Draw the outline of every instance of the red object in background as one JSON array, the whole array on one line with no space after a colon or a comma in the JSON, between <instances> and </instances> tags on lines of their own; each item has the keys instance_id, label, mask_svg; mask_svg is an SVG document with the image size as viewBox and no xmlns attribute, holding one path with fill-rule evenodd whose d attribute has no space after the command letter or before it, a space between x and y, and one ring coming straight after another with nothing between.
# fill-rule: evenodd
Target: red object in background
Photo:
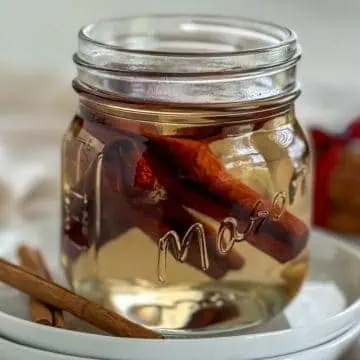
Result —
<instances>
[{"instance_id":1,"label":"red object in background","mask_svg":"<svg viewBox=\"0 0 360 360\"><path fill-rule=\"evenodd\" d=\"M331 209L331 205L329 189L330 186L331 176L335 168L340 164L346 146L352 139L360 139L360 115L351 124L343 134L331 135L319 129L315 128L311 129L311 135L314 147L315 157L315 174L314 209L314 224L323 227L327 227Z\"/></svg>"},{"instance_id":2,"label":"red object in background","mask_svg":"<svg viewBox=\"0 0 360 360\"><path fill-rule=\"evenodd\" d=\"M348 128L345 134L345 137L347 140L352 139L360 139L360 114L351 124Z\"/></svg>"}]
</instances>

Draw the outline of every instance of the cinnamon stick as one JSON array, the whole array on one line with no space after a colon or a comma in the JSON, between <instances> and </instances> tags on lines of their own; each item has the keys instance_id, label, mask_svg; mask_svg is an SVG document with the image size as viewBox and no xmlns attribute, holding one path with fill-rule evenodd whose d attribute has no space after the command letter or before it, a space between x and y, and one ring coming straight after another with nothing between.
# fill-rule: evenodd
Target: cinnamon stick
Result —
<instances>
[{"instance_id":1,"label":"cinnamon stick","mask_svg":"<svg viewBox=\"0 0 360 360\"><path fill-rule=\"evenodd\" d=\"M63 328L65 324L64 319L63 312L59 309L53 308L46 305L42 303L35 299L30 298L30 303L31 317L34 322L36 322L48 325L52 325L59 328ZM21 245L18 250L18 254L22 265L34 273L46 279L52 280L50 272L40 251L39 250L25 245ZM42 319L45 315L47 319Z\"/></svg>"},{"instance_id":2,"label":"cinnamon stick","mask_svg":"<svg viewBox=\"0 0 360 360\"><path fill-rule=\"evenodd\" d=\"M30 316L32 321L43 325L52 326L54 323L53 313L49 306L35 298L31 297L29 299ZM28 247L21 246L18 251L18 257L19 255L21 265L25 268L34 273L38 273L38 267L34 258L30 253Z\"/></svg>"},{"instance_id":3,"label":"cinnamon stick","mask_svg":"<svg viewBox=\"0 0 360 360\"><path fill-rule=\"evenodd\" d=\"M44 278L53 281L53 280L48 267L42 254L39 249L34 250L34 251L36 255L37 262L39 269L38 273L41 277L42 274ZM62 310L57 308L52 308L54 326L58 328L64 328L65 326L64 315Z\"/></svg>"},{"instance_id":4,"label":"cinnamon stick","mask_svg":"<svg viewBox=\"0 0 360 360\"><path fill-rule=\"evenodd\" d=\"M117 151L118 159L108 155L112 150L108 150L103 163L103 169L105 188L112 189L117 191L104 191L104 200L110 207L114 204L122 207L121 211L122 217L121 222L130 223L140 228L157 242L163 235L171 230L176 230L181 237L194 222L193 217L177 202L170 198L158 198L154 204L140 202L137 206L134 197L137 189L141 189L141 193L146 192L146 188L151 189L155 183L158 190L161 184L157 180L156 175L150 172L151 168L146 168L145 172L138 173L140 177L133 180L136 185L125 191L124 187L126 184L123 179L124 173L117 164L122 164L124 160ZM226 256L222 256L215 251L216 243L215 238L208 233L208 241L210 262L206 273L213 278L221 278L231 269L240 269L244 264L244 258L240 255L235 255L233 250ZM197 246L189 248L185 262L201 270L201 264ZM137 169L144 169L144 165L149 166L145 157L141 157L142 161L142 166L137 166ZM125 158L129 159L128 152ZM113 170L118 169L118 174ZM114 211L117 215L120 211ZM173 252L172 246L169 251ZM114 221L115 225L119 221ZM140 165L136 161L135 164Z\"/></svg>"},{"instance_id":5,"label":"cinnamon stick","mask_svg":"<svg viewBox=\"0 0 360 360\"><path fill-rule=\"evenodd\" d=\"M241 227L250 217L257 204L261 201L265 209L270 209L272 205L271 201L263 197L254 190L233 177L226 170L210 149L207 143L201 141L171 137L150 136L151 143L155 144L155 151L148 156L148 161L152 161L151 168L161 167L162 160L167 154L169 163L174 163L181 167L188 177L201 186L201 192L205 194L200 197L198 191L186 191L183 185L184 192L180 191L182 185L176 180L177 174L168 175L159 177L159 181L167 182L171 179L173 187L172 192L180 201L187 202L189 206L220 221L226 217L231 216L239 220ZM286 262L296 257L303 249L306 243L308 235L308 227L299 219L288 211L284 211L280 219L275 220L268 218L256 234L248 237L247 241L262 251L272 256L281 262ZM147 145L150 152L152 145Z\"/></svg>"},{"instance_id":6,"label":"cinnamon stick","mask_svg":"<svg viewBox=\"0 0 360 360\"><path fill-rule=\"evenodd\" d=\"M3 259L0 259L0 280L34 298L54 307L64 310L109 333L117 336L138 338L159 339L163 337L160 334L132 322L115 313L108 310L103 307L75 294L68 290L52 282L30 272Z\"/></svg>"},{"instance_id":7,"label":"cinnamon stick","mask_svg":"<svg viewBox=\"0 0 360 360\"><path fill-rule=\"evenodd\" d=\"M183 203L184 205L210 217L220 222L220 221L229 216L235 216L239 222L239 231L246 228L246 222L251 215L250 211L239 213L239 207L227 207L223 205L221 200L212 199L211 194L202 195L199 191L194 191L191 187L184 184L168 169L162 165L159 152L148 157L146 153L144 155L148 160L151 165L153 170L159 177L170 195ZM273 222L272 227L265 223L256 234L248 238L249 243L281 262L286 262L292 259L301 252L305 244L306 238L305 232L301 237L291 236L284 236L282 229L278 224ZM238 256L233 250L227 255L227 259L231 261L232 258Z\"/></svg>"},{"instance_id":8,"label":"cinnamon stick","mask_svg":"<svg viewBox=\"0 0 360 360\"><path fill-rule=\"evenodd\" d=\"M211 150L206 142L195 140L171 137L167 136L154 136L150 139L160 146L162 152L169 153L172 158L193 178L204 186L204 188L208 189L227 205L233 206L238 204L241 211L245 211L247 215L254 209L259 200L263 201L267 208L271 208L271 201L264 198L254 190L239 181L229 174ZM299 219L286 210L275 225L273 221L270 226L281 227L283 238L291 239L302 239L308 235L308 227Z\"/></svg>"}]
</instances>

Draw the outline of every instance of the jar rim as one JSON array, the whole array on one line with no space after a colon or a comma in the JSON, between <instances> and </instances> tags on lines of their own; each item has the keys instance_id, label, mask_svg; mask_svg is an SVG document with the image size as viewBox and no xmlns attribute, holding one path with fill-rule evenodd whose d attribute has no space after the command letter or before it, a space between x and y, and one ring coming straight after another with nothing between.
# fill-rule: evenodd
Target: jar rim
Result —
<instances>
[{"instance_id":1,"label":"jar rim","mask_svg":"<svg viewBox=\"0 0 360 360\"><path fill-rule=\"evenodd\" d=\"M124 98L154 102L205 103L224 103L272 97L298 90L294 73L296 64L300 57L301 52L295 32L285 27L269 22L229 16L160 14L155 15L105 19L83 27L78 34L79 47L73 59L78 68L78 81L85 85L113 95L118 95Z\"/></svg>"},{"instance_id":2,"label":"jar rim","mask_svg":"<svg viewBox=\"0 0 360 360\"><path fill-rule=\"evenodd\" d=\"M219 71L242 71L260 69L284 63L291 60L299 54L299 49L297 45L297 36L293 30L270 22L238 17L203 15L157 14L145 16L134 16L119 18L105 19L82 27L78 33L79 49L74 62L81 62L115 71L123 71L156 72L157 69L163 73L213 73ZM177 36L187 37L199 35L216 38L217 42L203 44L202 50L197 50L193 45L201 46L200 41L195 41L192 45L190 39L185 43L192 49L176 50L156 49L155 46L165 46L159 38L164 35L163 31L171 31L166 26L173 25L172 32ZM162 64L159 68L159 62L165 62L175 60L177 64ZM203 61L212 65L199 67L198 60ZM211 50L208 46L218 46L220 50ZM141 56L146 57L146 61L138 61ZM172 46L180 45L173 41ZM246 44L239 42L245 40ZM224 51L225 46L228 50ZM138 62L138 68L135 63Z\"/></svg>"},{"instance_id":3,"label":"jar rim","mask_svg":"<svg viewBox=\"0 0 360 360\"><path fill-rule=\"evenodd\" d=\"M235 56L240 54L264 52L275 48L289 44L297 40L297 36L295 32L289 28L271 22L242 17L218 15L217 16L200 14L189 15L185 14L151 14L153 15L141 16L133 16L104 19L94 23L85 25L79 30L78 35L82 40L94 43L101 47L112 49L128 53L139 54L170 56L176 57L181 56L190 56L188 57L199 56L205 57L214 56ZM160 20L163 19L181 19L196 20L200 19L206 21L216 22L216 25L230 25L229 22L239 25L250 24L268 28L280 32L282 32L285 37L278 43L270 45L249 49L233 51L217 51L204 53L191 51L191 52L164 51L128 48L118 45L109 44L91 37L88 32L95 27L106 23L109 24L116 22L123 22L121 23L139 21Z\"/></svg>"}]
</instances>

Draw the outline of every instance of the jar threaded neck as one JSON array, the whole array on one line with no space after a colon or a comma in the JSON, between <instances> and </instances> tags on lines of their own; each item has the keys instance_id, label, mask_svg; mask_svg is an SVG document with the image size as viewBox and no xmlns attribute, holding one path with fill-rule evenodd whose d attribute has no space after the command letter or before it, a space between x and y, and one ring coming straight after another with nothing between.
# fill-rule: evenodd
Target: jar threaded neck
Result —
<instances>
[{"instance_id":1,"label":"jar threaded neck","mask_svg":"<svg viewBox=\"0 0 360 360\"><path fill-rule=\"evenodd\" d=\"M144 17L106 20L84 27L79 33L79 47L74 59L78 69L77 82L85 87L116 97L132 101L141 101L159 103L199 104L227 104L277 98L298 92L299 87L296 78L296 65L301 53L295 33L287 28L264 22L226 17L165 15Z\"/></svg>"}]
</instances>

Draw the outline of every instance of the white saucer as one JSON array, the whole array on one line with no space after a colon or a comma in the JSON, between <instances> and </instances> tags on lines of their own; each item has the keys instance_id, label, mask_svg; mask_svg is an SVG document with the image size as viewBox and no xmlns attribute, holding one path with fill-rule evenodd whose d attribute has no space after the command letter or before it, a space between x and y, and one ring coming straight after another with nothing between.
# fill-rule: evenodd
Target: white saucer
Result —
<instances>
[{"instance_id":1,"label":"white saucer","mask_svg":"<svg viewBox=\"0 0 360 360\"><path fill-rule=\"evenodd\" d=\"M15 343L5 339L0 338L0 343L1 353L2 359L7 360L16 360L20 359L35 360L95 360L88 358L81 357L76 357L67 355L59 354L42 350Z\"/></svg>"},{"instance_id":2,"label":"white saucer","mask_svg":"<svg viewBox=\"0 0 360 360\"><path fill-rule=\"evenodd\" d=\"M317 347L307 350L269 359L267 360L337 360L348 348L359 335L360 333L360 324L359 324L333 340ZM28 360L95 360L94 358L84 357L79 357L54 353L29 347L15 343L5 339L0 339L0 344L2 359L7 360L17 360L25 357ZM122 354L118 354L118 359L123 360ZM184 360L186 360L186 354L183 353L184 357Z\"/></svg>"},{"instance_id":3,"label":"white saucer","mask_svg":"<svg viewBox=\"0 0 360 360\"><path fill-rule=\"evenodd\" d=\"M153 360L195 360L202 359L215 360L230 359L245 360L278 357L282 355L299 352L325 344L339 336L360 322L360 253L355 248L344 243L330 234L314 231L311 240L311 248L312 258L310 276L299 296L289 307L284 314L265 326L234 336L198 339L169 339L162 341L118 338L56 329L34 324L27 321L26 298L15 291L4 286L0 292L0 335L10 340L30 346L65 354L87 357L112 359ZM46 236L55 232L51 224L40 225L24 228L22 234L18 232L19 239L26 239L39 244L54 262L57 257L57 241ZM14 254L8 253L11 259ZM35 241L43 238L43 242Z\"/></svg>"}]
</instances>

